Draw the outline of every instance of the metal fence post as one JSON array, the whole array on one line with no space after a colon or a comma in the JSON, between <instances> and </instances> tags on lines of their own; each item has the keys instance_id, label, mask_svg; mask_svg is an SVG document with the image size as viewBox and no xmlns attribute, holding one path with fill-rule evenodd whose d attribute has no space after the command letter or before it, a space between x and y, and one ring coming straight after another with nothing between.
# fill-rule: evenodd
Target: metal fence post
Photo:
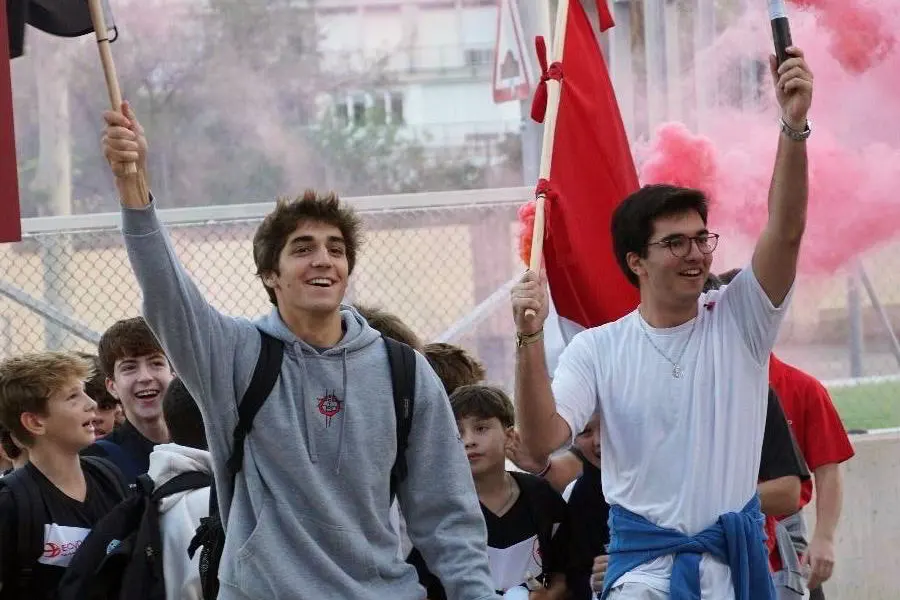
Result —
<instances>
[{"instance_id":1,"label":"metal fence post","mask_svg":"<svg viewBox=\"0 0 900 600\"><path fill-rule=\"evenodd\" d=\"M67 266L71 252L71 241L68 235L64 234L56 236L48 236L41 238L40 253L43 272L44 292L45 299L48 304L63 314L71 314L71 308L68 301L67 285L68 279ZM69 341L66 331L51 320L45 318L45 348L50 351L62 350L66 348Z\"/></svg>"},{"instance_id":2,"label":"metal fence post","mask_svg":"<svg viewBox=\"0 0 900 600\"><path fill-rule=\"evenodd\" d=\"M890 341L890 349L900 366L900 341L897 336L889 315L879 299L874 287L863 266L859 263L858 268L858 275L867 293L879 319L885 329Z\"/></svg>"}]
</instances>

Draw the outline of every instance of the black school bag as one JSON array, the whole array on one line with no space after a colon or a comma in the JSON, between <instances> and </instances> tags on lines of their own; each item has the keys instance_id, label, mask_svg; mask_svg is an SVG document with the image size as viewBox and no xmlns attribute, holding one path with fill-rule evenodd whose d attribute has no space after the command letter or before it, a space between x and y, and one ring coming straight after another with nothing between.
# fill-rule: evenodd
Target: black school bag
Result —
<instances>
[{"instance_id":1,"label":"black school bag","mask_svg":"<svg viewBox=\"0 0 900 600\"><path fill-rule=\"evenodd\" d=\"M283 342L260 330L262 341L260 354L248 387L238 406L238 421L233 434L232 454L226 464L233 494L236 476L243 467L244 443L253 426L254 418L272 391L281 371L284 348ZM416 376L416 353L411 347L384 336L390 368L396 421L397 441L397 453L390 475L390 495L393 502L399 483L405 479L408 469L405 455L412 422ZM202 519L188 550L189 557L193 558L198 549L202 548L199 563L201 584L204 600L216 600L219 586L218 572L225 541L225 529L220 517L214 485L210 494L209 517Z\"/></svg>"},{"instance_id":2,"label":"black school bag","mask_svg":"<svg viewBox=\"0 0 900 600\"><path fill-rule=\"evenodd\" d=\"M112 511L96 523L75 554L60 583L57 593L58 600L166 600L159 512L159 501L176 493L212 486L212 477L206 473L195 471L177 475L154 491L154 482L147 474L137 477L137 491L117 505Z\"/></svg>"},{"instance_id":3,"label":"black school bag","mask_svg":"<svg viewBox=\"0 0 900 600\"><path fill-rule=\"evenodd\" d=\"M47 518L47 513L40 488L24 467L7 474L0 479L0 488L7 488L11 494L16 512L16 584L16 598L25 598L30 597L34 566L43 553L44 528ZM105 459L89 456L80 458L83 468L92 468L95 473L100 475L108 489L117 491L122 498L126 497L128 491L122 476L114 465Z\"/></svg>"}]
</instances>

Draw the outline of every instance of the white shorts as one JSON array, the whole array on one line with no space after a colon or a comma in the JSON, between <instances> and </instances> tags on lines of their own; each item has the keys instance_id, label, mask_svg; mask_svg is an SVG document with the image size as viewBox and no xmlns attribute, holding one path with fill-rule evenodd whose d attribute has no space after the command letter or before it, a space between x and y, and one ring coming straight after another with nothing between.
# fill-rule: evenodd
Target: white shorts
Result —
<instances>
[{"instance_id":1,"label":"white shorts","mask_svg":"<svg viewBox=\"0 0 900 600\"><path fill-rule=\"evenodd\" d=\"M662 591L650 586L635 582L626 582L613 587L607 596L607 600L669 600L669 593Z\"/></svg>"}]
</instances>

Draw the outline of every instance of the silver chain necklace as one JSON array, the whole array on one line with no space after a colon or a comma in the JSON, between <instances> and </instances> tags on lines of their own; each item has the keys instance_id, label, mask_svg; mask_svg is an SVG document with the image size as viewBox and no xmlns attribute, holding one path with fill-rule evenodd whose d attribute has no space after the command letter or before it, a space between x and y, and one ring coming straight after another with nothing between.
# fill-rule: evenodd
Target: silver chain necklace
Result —
<instances>
[{"instance_id":1,"label":"silver chain necklace","mask_svg":"<svg viewBox=\"0 0 900 600\"><path fill-rule=\"evenodd\" d=\"M689 337L675 361L670 358L659 348L650 335L646 328L643 317L638 312L639 323L642 331L649 342L659 355L672 365L672 376L676 379L680 378L684 371L681 365L681 360L692 338L697 322L699 319L699 314L695 318L690 331Z\"/></svg>"}]
</instances>

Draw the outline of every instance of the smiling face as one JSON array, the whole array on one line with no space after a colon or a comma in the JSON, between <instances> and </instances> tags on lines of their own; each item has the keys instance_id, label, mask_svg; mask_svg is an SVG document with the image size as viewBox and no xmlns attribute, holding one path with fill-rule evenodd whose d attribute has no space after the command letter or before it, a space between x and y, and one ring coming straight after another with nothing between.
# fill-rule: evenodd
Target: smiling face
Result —
<instances>
[{"instance_id":1,"label":"smiling face","mask_svg":"<svg viewBox=\"0 0 900 600\"><path fill-rule=\"evenodd\" d=\"M121 401L127 419L133 423L162 420L162 398L174 375L167 359L161 352L148 355L116 359L114 369L114 377L107 379L107 388L110 394Z\"/></svg>"},{"instance_id":2,"label":"smiling face","mask_svg":"<svg viewBox=\"0 0 900 600\"><path fill-rule=\"evenodd\" d=\"M712 254L704 254L698 249L697 244L692 242L685 257L677 257L665 244L679 236L693 237L708 233L706 225L698 212L690 210L683 212L655 219L653 223L653 232L650 237L644 258L635 252L629 253L627 258L629 266L639 278L642 302L646 299L654 299L661 304L684 305L695 303L702 290L712 264Z\"/></svg>"},{"instance_id":3,"label":"smiling face","mask_svg":"<svg viewBox=\"0 0 900 600\"><path fill-rule=\"evenodd\" d=\"M575 437L574 444L579 450L585 458L595 466L599 467L600 451L600 417L598 413L595 413L588 422L584 429Z\"/></svg>"},{"instance_id":4,"label":"smiling face","mask_svg":"<svg viewBox=\"0 0 900 600\"><path fill-rule=\"evenodd\" d=\"M76 453L95 442L94 423L96 404L84 391L84 382L76 378L72 378L48 397L45 413L23 413L21 417L22 424L34 438L34 444L49 444L67 453Z\"/></svg>"},{"instance_id":5,"label":"smiling face","mask_svg":"<svg viewBox=\"0 0 900 600\"><path fill-rule=\"evenodd\" d=\"M349 270L345 240L337 226L315 221L304 221L299 223L294 231L288 238L279 256L277 272L269 273L264 277L265 284L274 291L279 309L288 311L320 315L338 311L346 290Z\"/></svg>"}]
</instances>

